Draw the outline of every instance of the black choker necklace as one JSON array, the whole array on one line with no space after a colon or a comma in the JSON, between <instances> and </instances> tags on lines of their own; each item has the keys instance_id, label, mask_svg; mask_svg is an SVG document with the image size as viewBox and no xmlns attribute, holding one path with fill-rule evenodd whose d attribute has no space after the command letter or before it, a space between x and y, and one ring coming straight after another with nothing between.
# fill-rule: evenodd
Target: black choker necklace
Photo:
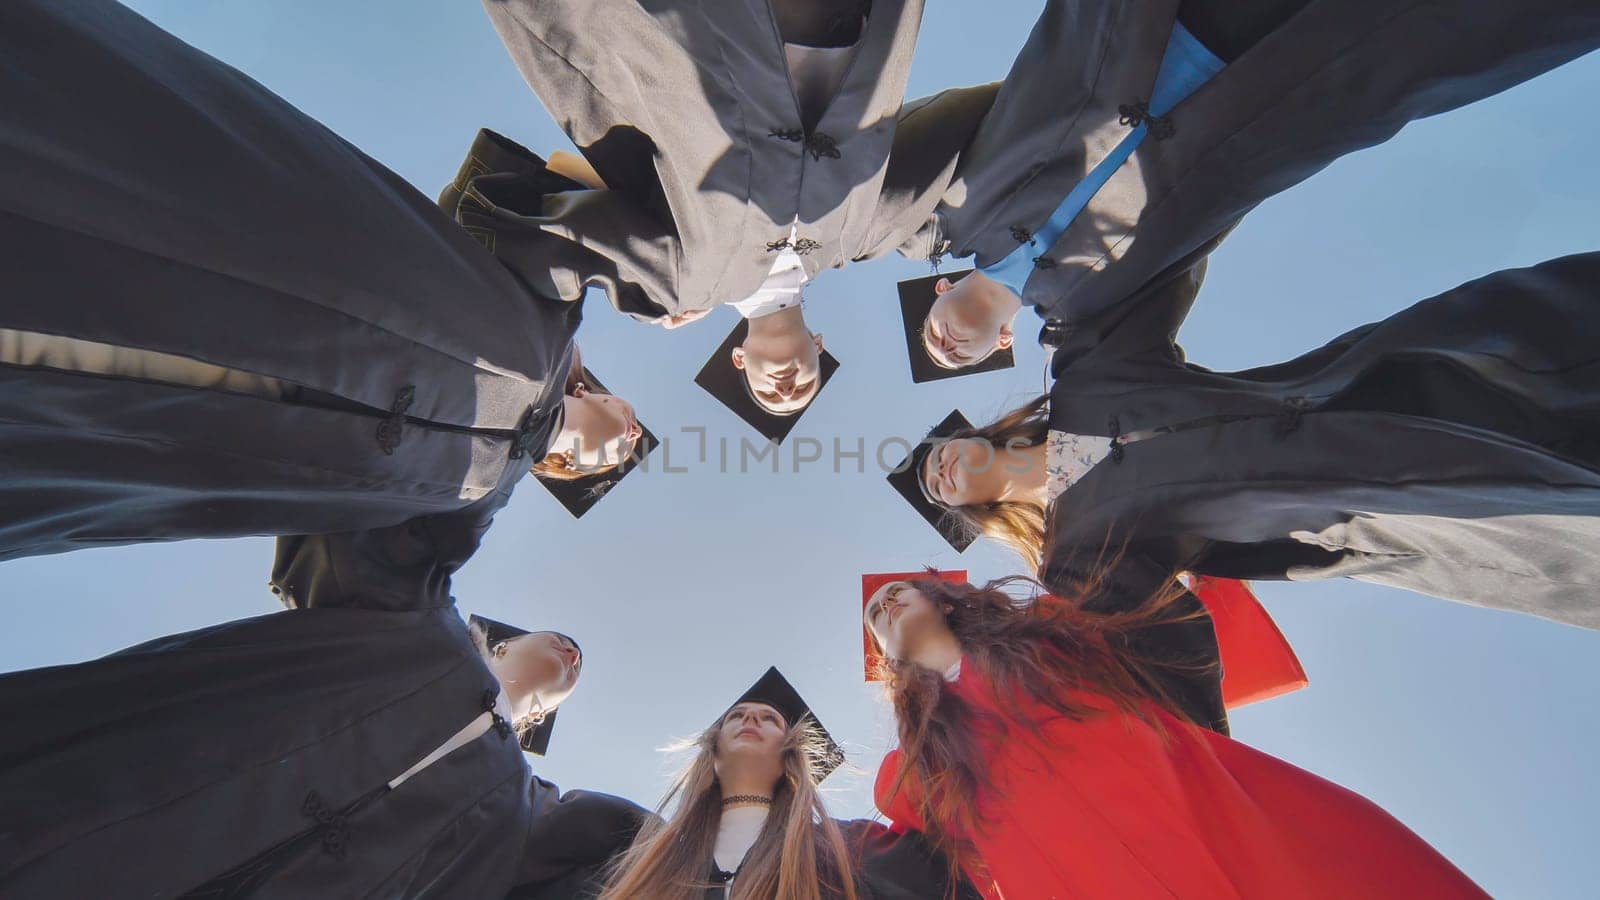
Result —
<instances>
[{"instance_id":1,"label":"black choker necklace","mask_svg":"<svg viewBox=\"0 0 1600 900\"><path fill-rule=\"evenodd\" d=\"M750 803L770 806L773 802L773 798L752 794L737 794L722 799L720 804L724 807L740 804Z\"/></svg>"}]
</instances>

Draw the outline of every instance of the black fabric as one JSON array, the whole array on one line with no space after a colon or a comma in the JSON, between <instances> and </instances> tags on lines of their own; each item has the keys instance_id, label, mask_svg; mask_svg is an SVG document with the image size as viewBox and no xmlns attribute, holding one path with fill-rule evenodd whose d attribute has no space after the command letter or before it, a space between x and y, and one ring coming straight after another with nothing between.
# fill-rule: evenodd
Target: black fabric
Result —
<instances>
[{"instance_id":1,"label":"black fabric","mask_svg":"<svg viewBox=\"0 0 1600 900\"><path fill-rule=\"evenodd\" d=\"M490 19L525 80L611 190L561 194L536 225L593 251L606 264L587 268L581 258L559 276L573 286L584 283L602 287L619 312L650 322L747 298L762 284L773 262L766 246L787 238L798 220L798 238L814 249L801 256L807 275L892 251L916 234L948 188L957 156L988 102L965 90L902 105L923 0L875 0L859 29L851 64L836 94L815 124L800 121L773 7L769 0L742 0L703 7L618 0L550 3L543 0L484 0ZM898 141L897 129L915 106L928 126L919 140ZM799 12L821 26L851 5L830 0ZM650 59L651 78L642 83L636 72L639 59Z\"/></svg>"},{"instance_id":2,"label":"black fabric","mask_svg":"<svg viewBox=\"0 0 1600 900\"><path fill-rule=\"evenodd\" d=\"M1237 372L1214 372L1186 362L1171 336L1200 285L1198 271L1147 290L1095 346L1057 359L1049 422L1053 429L1082 434L1159 433L1125 445L1056 499L1049 513L1048 564L1074 566L1093 560L1108 541L1146 555L1159 566L1221 575L1296 579L1352 577L1479 605L1524 612L1587 627L1600 627L1600 458L1600 350L1587 336L1600 328L1600 253L1587 253L1483 277L1361 328L1285 363Z\"/></svg>"},{"instance_id":3,"label":"black fabric","mask_svg":"<svg viewBox=\"0 0 1600 900\"><path fill-rule=\"evenodd\" d=\"M1178 5L1177 19L1211 52L1226 63L1234 60L1309 4L1312 0L1183 0Z\"/></svg>"},{"instance_id":4,"label":"black fabric","mask_svg":"<svg viewBox=\"0 0 1600 900\"><path fill-rule=\"evenodd\" d=\"M608 794L581 790L560 793L549 783L535 777L532 822L527 844L530 849L518 874L518 882L507 895L508 900L590 900L600 894L610 863L630 846L642 826L655 815L628 800Z\"/></svg>"},{"instance_id":5,"label":"black fabric","mask_svg":"<svg viewBox=\"0 0 1600 900\"><path fill-rule=\"evenodd\" d=\"M309 853L319 844L331 849L339 848L346 839L345 824L351 816L387 792L388 787L380 787L357 799L339 811L327 811L314 793L308 796L305 807L313 813L313 823L302 832L230 871L183 895L181 900L240 900L251 896L270 881L274 874L301 854Z\"/></svg>"},{"instance_id":6,"label":"black fabric","mask_svg":"<svg viewBox=\"0 0 1600 900\"><path fill-rule=\"evenodd\" d=\"M863 23L871 5L869 0L773 0L772 7L779 34L783 42L811 47L828 48L848 47L856 43L860 37Z\"/></svg>"},{"instance_id":7,"label":"black fabric","mask_svg":"<svg viewBox=\"0 0 1600 900\"><path fill-rule=\"evenodd\" d=\"M537 265L525 254L516 275L400 178L254 82L109 0L17 0L0 12L0 295L0 327L167 353L280 380L290 391L281 398L11 365L0 366L0 452L8 471L0 486L0 559L136 541L375 529L464 507L491 494L515 461L518 436L542 450L553 434L580 309L530 288Z\"/></svg>"},{"instance_id":8,"label":"black fabric","mask_svg":"<svg viewBox=\"0 0 1600 900\"><path fill-rule=\"evenodd\" d=\"M164 638L91 662L0 676L0 709L8 724L0 750L0 897L101 896L109 884L128 896L177 896L242 867L262 865L268 877L251 885L253 897L316 897L336 883L346 895L455 896L506 890L524 848L504 835L525 833L527 765L515 743L489 732L361 809L349 807L421 759L481 712L478 698L495 684L453 608L391 612L354 608L288 611ZM328 809L348 810L342 856L324 847L320 833L307 852L271 853L318 823L305 804L314 793Z\"/></svg>"},{"instance_id":9,"label":"black fabric","mask_svg":"<svg viewBox=\"0 0 1600 900\"><path fill-rule=\"evenodd\" d=\"M609 865L628 848L642 826L655 815L624 798L584 791L570 791L552 804L553 793L545 793L543 803L536 799L529 846L540 850L530 854L520 875L522 882L507 895L508 900L592 900L600 894ZM917 832L895 833L879 822L867 820L836 820L855 868L856 890L863 900L979 900L978 891L962 876L953 893L948 891L949 866L946 859ZM706 897L721 900L721 887L707 890ZM535 778L535 788L544 783Z\"/></svg>"},{"instance_id":10,"label":"black fabric","mask_svg":"<svg viewBox=\"0 0 1600 900\"><path fill-rule=\"evenodd\" d=\"M896 833L878 821L858 820L836 820L852 862L857 896L864 900L978 900L981 896L964 876L951 892L947 860L917 832ZM713 865L709 865L709 880L716 886L706 889L705 900L723 900L723 885L731 876ZM826 900L841 900L844 891L825 889L821 893Z\"/></svg>"},{"instance_id":11,"label":"black fabric","mask_svg":"<svg viewBox=\"0 0 1600 900\"><path fill-rule=\"evenodd\" d=\"M451 575L470 557L516 481L514 472L490 499L463 510L374 531L280 538L272 580L289 611L153 640L93 662L0 675L0 796L0 897L99 896L108 883L133 896L175 896L198 889L210 896L284 897L351 896L481 898L582 878L624 841L631 803L581 792L562 797L554 785L533 778L511 730L493 728L389 790L386 785L483 712L483 700L499 688L449 596Z\"/></svg>"},{"instance_id":12,"label":"black fabric","mask_svg":"<svg viewBox=\"0 0 1600 900\"><path fill-rule=\"evenodd\" d=\"M1166 140L1144 140L1127 164L1118 169L1046 254L1059 265L1033 273L1024 289L1024 300L1048 319L1072 325L1089 321L1133 295L1146 282L1230 226L1266 198L1300 183L1343 155L1386 141L1409 122L1478 102L1600 47L1600 11L1590 0L1535 0L1514 4L1491 1L1397 4L1383 0L1314 0L1281 22L1169 114L1175 133ZM1136 61L1143 79L1155 71L1159 50ZM1108 105L1129 100L1099 95Z\"/></svg>"},{"instance_id":13,"label":"black fabric","mask_svg":"<svg viewBox=\"0 0 1600 900\"><path fill-rule=\"evenodd\" d=\"M856 881L863 900L978 900L980 894L963 875L954 891L950 890L948 860L918 832L895 833L879 822L867 820L836 820L856 867Z\"/></svg>"},{"instance_id":14,"label":"black fabric","mask_svg":"<svg viewBox=\"0 0 1600 900\"><path fill-rule=\"evenodd\" d=\"M1388 0L1263 0L1195 2L1088 3L1048 0L977 133L962 152L952 191L936 211L934 232L943 238L906 251L919 259L932 246L987 267L1017 250L1016 232L1034 233L1097 162L1096 149L1116 145L1136 126L1124 110L1146 100L1177 18L1229 64L1164 116L1166 136L1143 141L1050 247L1036 250L1040 261L1022 286L1022 299L1046 320L1041 340L1051 345L1099 320L1236 223L1261 201L1310 177L1343 155L1386 141L1408 123L1496 94L1600 47L1600 12L1590 0L1534 0L1513 4L1490 0L1394 4Z\"/></svg>"}]
</instances>

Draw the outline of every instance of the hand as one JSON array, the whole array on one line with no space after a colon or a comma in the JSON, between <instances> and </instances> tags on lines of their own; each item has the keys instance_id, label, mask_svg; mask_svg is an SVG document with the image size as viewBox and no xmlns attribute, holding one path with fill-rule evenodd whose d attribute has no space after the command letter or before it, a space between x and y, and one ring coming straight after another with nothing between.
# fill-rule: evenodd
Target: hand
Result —
<instances>
[{"instance_id":1,"label":"hand","mask_svg":"<svg viewBox=\"0 0 1600 900\"><path fill-rule=\"evenodd\" d=\"M656 319L655 323L668 330L672 330L701 319L710 313L711 308L702 308L662 318Z\"/></svg>"}]
</instances>

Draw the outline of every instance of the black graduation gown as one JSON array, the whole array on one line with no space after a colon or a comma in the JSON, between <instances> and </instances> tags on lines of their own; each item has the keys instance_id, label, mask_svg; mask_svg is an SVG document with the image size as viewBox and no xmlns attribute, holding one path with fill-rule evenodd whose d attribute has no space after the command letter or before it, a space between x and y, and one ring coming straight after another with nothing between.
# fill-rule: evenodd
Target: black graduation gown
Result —
<instances>
[{"instance_id":1,"label":"black graduation gown","mask_svg":"<svg viewBox=\"0 0 1600 900\"><path fill-rule=\"evenodd\" d=\"M1046 319L1040 341L1055 347L1173 267L1267 198L1306 179L1343 155L1384 142L1411 122L1486 98L1600 47L1600 8L1588 0L1282 0L1261 4L1153 0L1101 3L1049 0L977 134L962 155L951 199L928 225L940 247L988 266L1028 243L1070 190L1145 118L1137 109L1149 99L1164 50L1183 6L1199 35L1215 41L1247 36L1252 44L1162 118L1053 244L1028 248L1034 264L1021 296Z\"/></svg>"},{"instance_id":2,"label":"black graduation gown","mask_svg":"<svg viewBox=\"0 0 1600 900\"><path fill-rule=\"evenodd\" d=\"M947 864L944 857L917 832L896 833L881 823L868 820L835 820L854 861L857 893L864 900L940 900L952 896L959 900L976 900L980 896L964 876L953 895L948 892ZM706 890L705 900L723 900L724 888L719 884ZM712 882L719 882L718 868L710 867ZM843 897L842 893L824 893L829 898Z\"/></svg>"},{"instance_id":3,"label":"black graduation gown","mask_svg":"<svg viewBox=\"0 0 1600 900\"><path fill-rule=\"evenodd\" d=\"M544 846L541 835L558 834L581 849L579 864L551 879L549 864L566 865L575 857L555 857L547 851L540 855L541 865L529 870L545 880L514 889L509 900L592 900L600 894L610 860L626 850L641 826L654 815L625 799L575 790L567 795L578 800L568 811L537 818L532 846ZM946 861L918 832L894 833L881 823L865 820L835 820L856 863L856 887L861 900L945 900L948 886ZM708 865L709 879L719 885L707 889L706 900L721 900L724 894L715 865ZM963 878L953 896L958 900L978 900L977 891ZM581 836L575 841L571 838L574 830Z\"/></svg>"},{"instance_id":4,"label":"black graduation gown","mask_svg":"<svg viewBox=\"0 0 1600 900\"><path fill-rule=\"evenodd\" d=\"M574 900L597 897L603 887L609 863L631 845L639 829L654 814L623 798L598 792L575 790L556 796L552 791L534 798L533 823L522 868L518 872L516 885L507 896L507 900Z\"/></svg>"},{"instance_id":5,"label":"black graduation gown","mask_svg":"<svg viewBox=\"0 0 1600 900\"><path fill-rule=\"evenodd\" d=\"M600 285L618 310L644 322L745 299L759 287L796 226L795 246L808 274L887 254L914 236L946 192L959 154L988 108L997 86L965 87L901 105L923 6L922 0L875 0L870 6L842 83L817 123L805 122L794 96L774 10L767 0L738 0L716 4L616 0L484 0L484 6L514 62L557 123L581 150L611 190L566 193L541 211L541 225L551 233L580 243L598 256L571 256L560 275L570 291Z\"/></svg>"},{"instance_id":6,"label":"black graduation gown","mask_svg":"<svg viewBox=\"0 0 1600 900\"><path fill-rule=\"evenodd\" d=\"M7 722L0 757L0 897L177 897L208 884L221 897L481 897L502 895L513 883L530 826L530 773L515 738L493 730L436 762L390 792L383 787L481 713L497 687L453 606L390 610L339 608L286 611L158 639L91 662L0 676L0 708ZM253 885L253 893L223 893L242 882Z\"/></svg>"},{"instance_id":7,"label":"black graduation gown","mask_svg":"<svg viewBox=\"0 0 1600 900\"><path fill-rule=\"evenodd\" d=\"M545 299L402 179L256 83L109 0L17 0L0 5L0 309L0 327L172 354L281 381L290 389L280 398L14 365L0 365L0 559L131 541L341 531L385 526L468 505L492 493L508 469L526 469L555 433L579 305Z\"/></svg>"},{"instance_id":8,"label":"black graduation gown","mask_svg":"<svg viewBox=\"0 0 1600 900\"><path fill-rule=\"evenodd\" d=\"M1296 579L1349 577L1589 627L1600 622L1600 402L1600 347L1589 337L1600 330L1600 252L1487 275L1284 363L1240 372L1214 372L1185 362L1172 337L1199 286L1203 266L1150 285L1092 349L1056 354L1050 414L1051 428L1093 436L1157 431L1114 452L1055 500L1050 510L1045 566L1086 567L1108 544L1166 567L1230 577Z\"/></svg>"},{"instance_id":9,"label":"black graduation gown","mask_svg":"<svg viewBox=\"0 0 1600 900\"><path fill-rule=\"evenodd\" d=\"M99 896L112 884L120 896L173 897L202 889L202 897L501 897L516 886L535 887L580 875L632 836L615 834L631 803L602 795L560 790L533 776L510 726L493 728L389 790L385 786L490 707L499 689L449 595L450 575L470 557L516 480L513 474L492 495L467 509L373 531L280 538L271 584L291 610L149 641L96 661L0 675L0 797L0 897Z\"/></svg>"}]
</instances>

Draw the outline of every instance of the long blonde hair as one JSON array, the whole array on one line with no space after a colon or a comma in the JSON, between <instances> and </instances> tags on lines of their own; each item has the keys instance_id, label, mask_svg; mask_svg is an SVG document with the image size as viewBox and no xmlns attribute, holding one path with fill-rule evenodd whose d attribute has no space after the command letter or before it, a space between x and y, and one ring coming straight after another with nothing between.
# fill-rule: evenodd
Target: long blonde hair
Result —
<instances>
[{"instance_id":1,"label":"long blonde hair","mask_svg":"<svg viewBox=\"0 0 1600 900\"><path fill-rule=\"evenodd\" d=\"M989 538L1009 548L1023 558L1034 572L1041 566L1046 522L1044 506L1032 502L1011 500L946 508L946 516L958 522L968 533ZM1038 446L1046 441L1049 425L1049 395L1042 395L1018 408L1006 413L989 425L956 431L944 439L951 440L976 438L987 441L999 451L1015 448Z\"/></svg>"},{"instance_id":2,"label":"long blonde hair","mask_svg":"<svg viewBox=\"0 0 1600 900\"><path fill-rule=\"evenodd\" d=\"M823 757L824 741L807 718L787 729L783 747L783 774L774 790L773 805L733 885L732 900L823 900L829 896L857 900L852 868L843 836L826 811L812 774L817 761ZM714 760L721 719L687 745L697 751L657 809L663 818L644 826L629 849L613 863L601 900L701 900L708 887L722 808Z\"/></svg>"}]
</instances>

